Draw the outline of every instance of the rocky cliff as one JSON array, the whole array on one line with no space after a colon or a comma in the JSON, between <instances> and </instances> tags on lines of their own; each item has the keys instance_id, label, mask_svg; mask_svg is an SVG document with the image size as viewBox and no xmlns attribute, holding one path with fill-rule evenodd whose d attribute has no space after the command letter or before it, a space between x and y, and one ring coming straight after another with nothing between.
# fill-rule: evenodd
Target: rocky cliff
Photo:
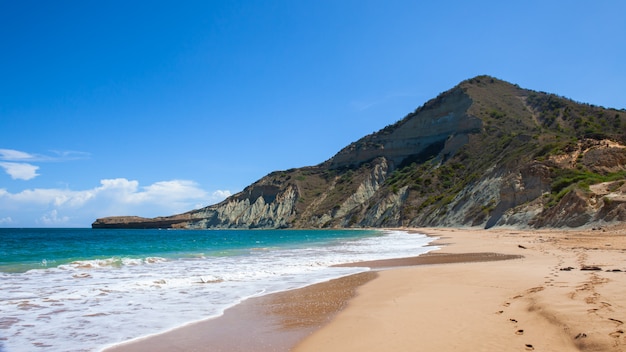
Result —
<instances>
[{"instance_id":1,"label":"rocky cliff","mask_svg":"<svg viewBox=\"0 0 626 352\"><path fill-rule=\"evenodd\" d=\"M523 89L515 85L487 76L481 76L466 81L428 102L396 123L347 146L330 159L316 166L273 172L221 203L174 216L149 219L134 217L115 217L96 219L93 228L314 228L337 227L452 226L580 227L626 220L626 111L610 109L579 103L551 94Z\"/></svg>"}]
</instances>

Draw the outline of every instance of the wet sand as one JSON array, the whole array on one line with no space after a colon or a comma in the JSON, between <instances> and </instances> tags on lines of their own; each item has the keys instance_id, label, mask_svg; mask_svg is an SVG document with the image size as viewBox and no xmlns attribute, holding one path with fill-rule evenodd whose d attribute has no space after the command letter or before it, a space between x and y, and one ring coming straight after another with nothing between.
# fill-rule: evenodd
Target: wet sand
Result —
<instances>
[{"instance_id":1,"label":"wet sand","mask_svg":"<svg viewBox=\"0 0 626 352\"><path fill-rule=\"evenodd\" d=\"M443 250L417 257L350 264L371 267L376 270L299 289L250 299L226 311L223 316L115 347L106 351L415 351L479 350L486 351L626 351L626 293L626 231L618 228L608 231L546 231L450 229L420 229L416 231L438 237Z\"/></svg>"},{"instance_id":2,"label":"wet sand","mask_svg":"<svg viewBox=\"0 0 626 352\"><path fill-rule=\"evenodd\" d=\"M191 324L166 332L112 347L104 351L108 352L173 351L288 351L302 339L330 321L333 316L343 308L350 298L355 296L356 288L377 277L377 272L369 271L293 290L252 298L225 311L222 316Z\"/></svg>"}]
</instances>

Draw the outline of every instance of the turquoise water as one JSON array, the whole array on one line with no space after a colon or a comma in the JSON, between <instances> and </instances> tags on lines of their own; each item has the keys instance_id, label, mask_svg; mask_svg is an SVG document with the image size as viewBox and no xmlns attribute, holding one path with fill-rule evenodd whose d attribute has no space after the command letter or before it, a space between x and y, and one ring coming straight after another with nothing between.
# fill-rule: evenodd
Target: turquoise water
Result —
<instances>
[{"instance_id":1,"label":"turquoise water","mask_svg":"<svg viewBox=\"0 0 626 352\"><path fill-rule=\"evenodd\" d=\"M149 257L159 257L169 259L214 256L225 256L242 255L256 248L287 248L301 246L327 245L340 241L380 235L380 232L371 230L195 230L157 230L81 229L12 229L0 228L0 272L24 272L28 270L52 267L79 261L122 258L139 259Z\"/></svg>"},{"instance_id":2,"label":"turquoise water","mask_svg":"<svg viewBox=\"0 0 626 352\"><path fill-rule=\"evenodd\" d=\"M428 244L432 239L422 235L398 231L348 230L116 230L94 229L0 229L0 352L38 351L97 351L114 344L167 330L195 321L220 315L226 309L250 297L292 289L367 270L355 267L332 267L337 264L369 260L415 256L433 250Z\"/></svg>"}]
</instances>

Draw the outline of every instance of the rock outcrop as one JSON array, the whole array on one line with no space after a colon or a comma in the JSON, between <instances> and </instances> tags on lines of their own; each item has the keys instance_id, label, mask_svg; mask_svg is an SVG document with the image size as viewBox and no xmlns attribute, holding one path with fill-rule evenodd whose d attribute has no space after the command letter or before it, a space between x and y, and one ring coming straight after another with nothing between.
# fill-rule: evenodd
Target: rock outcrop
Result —
<instances>
[{"instance_id":1,"label":"rock outcrop","mask_svg":"<svg viewBox=\"0 0 626 352\"><path fill-rule=\"evenodd\" d=\"M316 166L273 172L220 203L182 214L150 219L135 217L113 217L98 219L92 224L94 228L314 228L341 227L451 226L581 227L626 220L626 111L602 108L576 102L550 94L530 91L485 75L465 81L425 104L396 123L350 144L328 160Z\"/></svg>"}]
</instances>

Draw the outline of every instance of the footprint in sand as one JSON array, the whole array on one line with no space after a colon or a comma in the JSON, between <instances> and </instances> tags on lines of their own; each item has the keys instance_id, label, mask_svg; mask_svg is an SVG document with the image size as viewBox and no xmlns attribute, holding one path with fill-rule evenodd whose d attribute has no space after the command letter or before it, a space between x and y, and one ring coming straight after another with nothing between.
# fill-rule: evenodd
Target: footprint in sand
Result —
<instances>
[{"instance_id":1,"label":"footprint in sand","mask_svg":"<svg viewBox=\"0 0 626 352\"><path fill-rule=\"evenodd\" d=\"M541 286L537 287L535 287L527 290L526 292L529 293L534 293L539 292L544 290L545 288Z\"/></svg>"},{"instance_id":2,"label":"footprint in sand","mask_svg":"<svg viewBox=\"0 0 626 352\"><path fill-rule=\"evenodd\" d=\"M534 346L531 344L525 344L525 349L530 351L534 350Z\"/></svg>"},{"instance_id":3,"label":"footprint in sand","mask_svg":"<svg viewBox=\"0 0 626 352\"><path fill-rule=\"evenodd\" d=\"M513 318L509 319L511 322L515 323L519 322L515 319L511 319Z\"/></svg>"},{"instance_id":4,"label":"footprint in sand","mask_svg":"<svg viewBox=\"0 0 626 352\"><path fill-rule=\"evenodd\" d=\"M522 329L520 329L516 331L515 334L518 335L522 335L524 334L524 330Z\"/></svg>"},{"instance_id":5,"label":"footprint in sand","mask_svg":"<svg viewBox=\"0 0 626 352\"><path fill-rule=\"evenodd\" d=\"M608 335L614 338L618 338L621 337L624 333L624 331L622 330L618 330L616 331L611 333Z\"/></svg>"}]
</instances>

